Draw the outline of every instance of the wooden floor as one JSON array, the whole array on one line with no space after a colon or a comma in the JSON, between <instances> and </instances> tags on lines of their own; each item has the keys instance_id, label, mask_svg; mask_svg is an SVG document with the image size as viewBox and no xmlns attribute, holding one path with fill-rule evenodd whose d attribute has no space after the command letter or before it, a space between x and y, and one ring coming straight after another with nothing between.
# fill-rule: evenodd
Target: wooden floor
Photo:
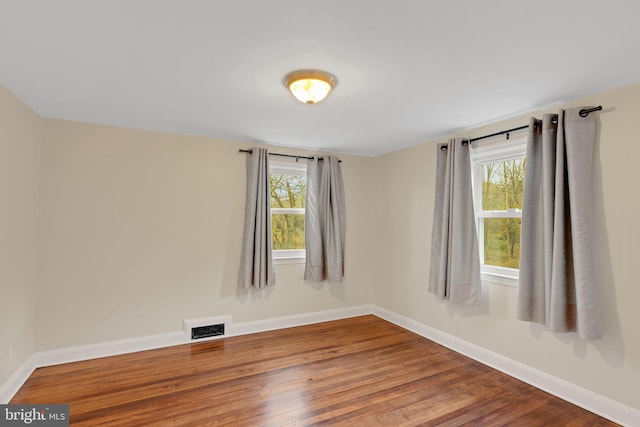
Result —
<instances>
[{"instance_id":1,"label":"wooden floor","mask_svg":"<svg viewBox=\"0 0 640 427\"><path fill-rule=\"evenodd\" d=\"M349 319L195 344L167 348L37 369L10 403L69 403L72 425L84 426L191 425L285 426L289 425L432 426L603 426L615 424L374 316L364 316Z\"/></svg>"}]
</instances>

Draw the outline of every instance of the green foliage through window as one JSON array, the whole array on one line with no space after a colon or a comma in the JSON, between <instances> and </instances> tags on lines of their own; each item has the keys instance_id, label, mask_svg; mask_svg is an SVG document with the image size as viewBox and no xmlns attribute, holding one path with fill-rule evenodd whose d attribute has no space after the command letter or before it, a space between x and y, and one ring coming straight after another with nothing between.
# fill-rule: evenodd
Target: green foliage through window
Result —
<instances>
[{"instance_id":1,"label":"green foliage through window","mask_svg":"<svg viewBox=\"0 0 640 427\"><path fill-rule=\"evenodd\" d=\"M305 249L304 230L304 213L306 189L306 176L287 174L270 174L270 183L272 218L272 241L274 250L282 250Z\"/></svg>"},{"instance_id":2,"label":"green foliage through window","mask_svg":"<svg viewBox=\"0 0 640 427\"><path fill-rule=\"evenodd\" d=\"M484 218L484 264L517 269L519 268L520 242L520 218Z\"/></svg>"},{"instance_id":3,"label":"green foliage through window","mask_svg":"<svg viewBox=\"0 0 640 427\"><path fill-rule=\"evenodd\" d=\"M521 213L526 161L522 159L516 159L482 164L483 181L482 205L483 211L504 211L512 213ZM520 241L520 227L521 219L515 215L512 217L484 217L484 264L519 269Z\"/></svg>"},{"instance_id":4,"label":"green foliage through window","mask_svg":"<svg viewBox=\"0 0 640 427\"><path fill-rule=\"evenodd\" d=\"M272 229L273 249L277 250L288 249L305 249L304 222L304 214L272 214Z\"/></svg>"}]
</instances>

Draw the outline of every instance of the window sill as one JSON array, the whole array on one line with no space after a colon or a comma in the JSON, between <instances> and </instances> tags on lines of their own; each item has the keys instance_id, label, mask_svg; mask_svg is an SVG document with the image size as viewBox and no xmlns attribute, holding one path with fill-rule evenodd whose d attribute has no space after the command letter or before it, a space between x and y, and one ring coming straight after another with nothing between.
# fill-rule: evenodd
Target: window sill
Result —
<instances>
[{"instance_id":1,"label":"window sill","mask_svg":"<svg viewBox=\"0 0 640 427\"><path fill-rule=\"evenodd\" d=\"M487 273L483 272L481 275L481 281L483 284L487 283L513 287L518 287L518 278L494 273Z\"/></svg>"},{"instance_id":2,"label":"window sill","mask_svg":"<svg viewBox=\"0 0 640 427\"><path fill-rule=\"evenodd\" d=\"M306 259L305 257L283 257L279 258L274 258L274 264L276 265L289 264L304 264Z\"/></svg>"}]
</instances>

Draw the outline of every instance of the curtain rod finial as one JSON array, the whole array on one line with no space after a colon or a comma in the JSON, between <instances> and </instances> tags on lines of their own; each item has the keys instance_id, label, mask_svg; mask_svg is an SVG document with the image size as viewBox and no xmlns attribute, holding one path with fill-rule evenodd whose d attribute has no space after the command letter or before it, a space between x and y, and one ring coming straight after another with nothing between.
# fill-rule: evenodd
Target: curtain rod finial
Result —
<instances>
[{"instance_id":1,"label":"curtain rod finial","mask_svg":"<svg viewBox=\"0 0 640 427\"><path fill-rule=\"evenodd\" d=\"M587 117L589 113L596 111L600 111L604 108L601 105L596 107L588 109L583 109L579 111L579 113L580 117Z\"/></svg>"}]
</instances>

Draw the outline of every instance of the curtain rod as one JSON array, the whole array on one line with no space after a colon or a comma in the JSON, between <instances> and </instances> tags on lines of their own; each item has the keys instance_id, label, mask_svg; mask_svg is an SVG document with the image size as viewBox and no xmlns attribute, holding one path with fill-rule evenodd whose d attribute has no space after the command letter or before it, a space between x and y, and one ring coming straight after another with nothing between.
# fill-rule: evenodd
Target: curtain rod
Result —
<instances>
[{"instance_id":1,"label":"curtain rod","mask_svg":"<svg viewBox=\"0 0 640 427\"><path fill-rule=\"evenodd\" d=\"M279 153L269 152L268 154L270 155L283 157L294 158L296 159L296 161L299 159L314 160L315 158L314 156L310 156L292 155ZM244 153L252 154L254 152L250 149L239 149L239 152ZM323 161L323 157L318 157L318 161ZM339 160L338 160L340 164L343 161Z\"/></svg>"},{"instance_id":2,"label":"curtain rod","mask_svg":"<svg viewBox=\"0 0 640 427\"><path fill-rule=\"evenodd\" d=\"M505 134L507 135L507 139L509 139L509 133L529 128L529 125L526 125L518 127L498 132L491 134L469 139L470 142L472 142L488 138ZM597 111L601 111L603 107L602 106L598 106L593 108L587 109L581 109L578 114L582 117L586 117L589 113ZM555 124L557 124L557 118L555 118L551 121Z\"/></svg>"}]
</instances>

